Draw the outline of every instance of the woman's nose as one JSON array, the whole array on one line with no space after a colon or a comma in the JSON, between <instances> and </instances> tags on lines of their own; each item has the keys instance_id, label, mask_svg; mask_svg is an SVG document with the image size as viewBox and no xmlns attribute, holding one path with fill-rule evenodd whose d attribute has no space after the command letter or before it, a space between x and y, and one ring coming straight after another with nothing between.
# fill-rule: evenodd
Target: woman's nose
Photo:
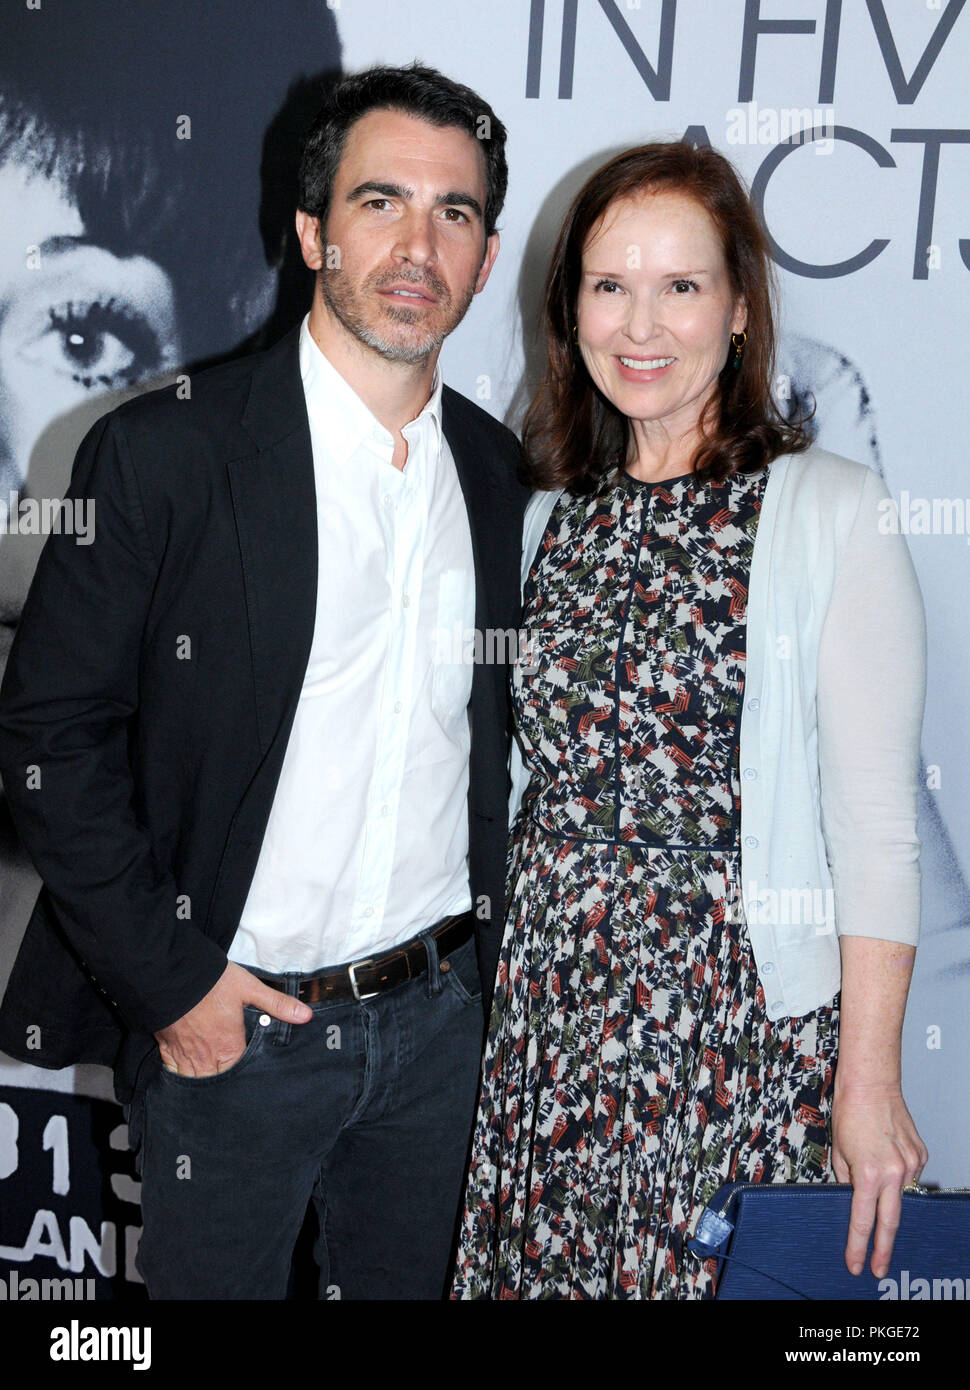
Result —
<instances>
[{"instance_id":1,"label":"woman's nose","mask_svg":"<svg viewBox=\"0 0 970 1390\"><path fill-rule=\"evenodd\" d=\"M659 323L657 308L652 296L641 295L632 297L625 327L626 336L634 343L644 343L657 334Z\"/></svg>"}]
</instances>

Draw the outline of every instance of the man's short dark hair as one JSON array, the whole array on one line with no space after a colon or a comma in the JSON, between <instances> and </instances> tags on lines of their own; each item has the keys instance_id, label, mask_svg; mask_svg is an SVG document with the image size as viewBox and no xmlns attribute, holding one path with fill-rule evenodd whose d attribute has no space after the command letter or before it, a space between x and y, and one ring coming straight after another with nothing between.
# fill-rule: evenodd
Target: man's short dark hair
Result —
<instances>
[{"instance_id":1,"label":"man's short dark hair","mask_svg":"<svg viewBox=\"0 0 970 1390\"><path fill-rule=\"evenodd\" d=\"M486 170L485 235L492 235L504 202L508 175L505 153L506 129L487 103L468 87L453 81L434 69L415 63L403 68L374 67L346 78L334 87L305 136L299 174L299 208L325 225L335 178L350 127L370 111L384 109L401 111L440 127L458 127L480 142Z\"/></svg>"}]
</instances>

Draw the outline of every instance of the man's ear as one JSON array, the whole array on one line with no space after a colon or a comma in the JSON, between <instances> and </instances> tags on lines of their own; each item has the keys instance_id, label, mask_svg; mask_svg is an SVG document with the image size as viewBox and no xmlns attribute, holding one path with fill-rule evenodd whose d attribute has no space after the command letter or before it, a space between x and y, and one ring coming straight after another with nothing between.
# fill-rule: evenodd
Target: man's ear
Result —
<instances>
[{"instance_id":1,"label":"man's ear","mask_svg":"<svg viewBox=\"0 0 970 1390\"><path fill-rule=\"evenodd\" d=\"M304 262L312 270L320 271L324 260L320 219L312 216L301 209L296 211L295 224Z\"/></svg>"},{"instance_id":2,"label":"man's ear","mask_svg":"<svg viewBox=\"0 0 970 1390\"><path fill-rule=\"evenodd\" d=\"M487 238L484 257L475 284L474 293L479 294L484 287L488 279L499 250L499 236L497 232Z\"/></svg>"}]
</instances>

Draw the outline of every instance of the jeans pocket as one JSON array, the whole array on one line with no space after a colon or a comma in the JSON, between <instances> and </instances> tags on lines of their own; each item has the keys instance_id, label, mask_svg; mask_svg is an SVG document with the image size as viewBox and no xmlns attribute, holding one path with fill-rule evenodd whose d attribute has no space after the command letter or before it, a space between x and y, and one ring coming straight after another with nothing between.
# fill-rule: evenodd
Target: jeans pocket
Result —
<instances>
[{"instance_id":1,"label":"jeans pocket","mask_svg":"<svg viewBox=\"0 0 970 1390\"><path fill-rule=\"evenodd\" d=\"M201 1087L221 1083L234 1077L248 1065L261 1049L265 1027L258 1021L263 1015L262 1011L251 1004L244 1005L244 1023L246 1035L246 1046L239 1058L227 1068L214 1074L199 1076L193 1076L172 1072L162 1065L159 1070L159 1076L176 1085L192 1087Z\"/></svg>"},{"instance_id":2,"label":"jeans pocket","mask_svg":"<svg viewBox=\"0 0 970 1390\"><path fill-rule=\"evenodd\" d=\"M449 969L441 971L447 983L464 1003L481 1003L482 989L477 960L474 937L454 951L442 962L442 966L447 965Z\"/></svg>"}]
</instances>

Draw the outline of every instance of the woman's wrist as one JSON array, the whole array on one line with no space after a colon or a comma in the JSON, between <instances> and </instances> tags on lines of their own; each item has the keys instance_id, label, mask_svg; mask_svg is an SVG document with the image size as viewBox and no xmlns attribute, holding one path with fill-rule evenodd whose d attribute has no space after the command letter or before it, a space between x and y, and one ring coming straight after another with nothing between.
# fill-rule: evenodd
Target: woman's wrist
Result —
<instances>
[{"instance_id":1,"label":"woman's wrist","mask_svg":"<svg viewBox=\"0 0 970 1390\"><path fill-rule=\"evenodd\" d=\"M841 1068L837 1065L833 1095L835 1100L857 1099L862 1100L902 1096L901 1077L899 1073L875 1076L871 1075L841 1075Z\"/></svg>"}]
</instances>

